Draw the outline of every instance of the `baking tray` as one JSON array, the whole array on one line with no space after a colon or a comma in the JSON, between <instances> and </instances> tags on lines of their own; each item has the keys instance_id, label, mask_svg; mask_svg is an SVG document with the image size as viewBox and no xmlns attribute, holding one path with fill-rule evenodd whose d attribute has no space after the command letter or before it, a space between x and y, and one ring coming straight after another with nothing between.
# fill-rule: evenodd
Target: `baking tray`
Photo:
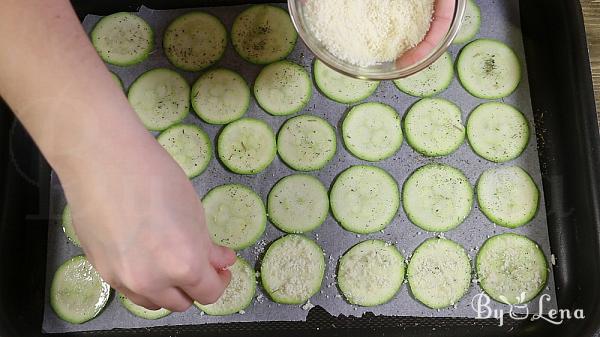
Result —
<instances>
[{"instance_id":1,"label":"baking tray","mask_svg":"<svg viewBox=\"0 0 600 337\"><path fill-rule=\"evenodd\" d=\"M224 317L205 315L195 308L154 321L140 319L129 314L118 301L110 300L99 317L78 326L62 321L50 307L48 295L42 329L48 333L176 325L268 321L305 321L310 306L318 305L334 316L343 315L362 316L365 312L386 316L441 317L474 317L472 302L482 290L474 284L465 295L451 308L432 310L415 301L408 286L402 287L390 302L373 307L362 307L349 304L338 290L336 276L339 257L351 247L365 239L381 239L394 244L407 258L424 239L436 234L424 231L411 223L404 210L399 212L384 230L364 236L345 231L331 215L318 229L306 234L320 245L326 256L325 277L320 291L312 297L306 306L277 304L270 300L263 287L258 287L256 298L243 314L228 315ZM493 225L476 205L461 225L443 235L464 247L472 259L486 239L493 235L510 232L524 235L536 242L549 261L552 255L548 234L545 207L540 208L535 217L525 226L513 230ZM499 166L477 156L466 142L450 155L433 159L425 157L405 145L390 158L373 164L388 172L400 184L406 182L409 175L422 165L433 162L450 165L464 172L471 184L475 184L482 172ZM295 173L277 157L265 170L255 175L245 176L230 172L217 160L211 161L204 173L191 181L197 193L203 197L213 187L228 183L239 183L249 187L265 200L273 185L283 177ZM513 47L520 59L524 59L520 25L518 21L518 0L505 0L501 2L478 2L485 19L479 35L504 41ZM58 222L66 203L62 187L54 174L51 179L50 218L56 220L57 225L50 226L48 240L46 295L56 269L65 261L84 252L69 242ZM144 6L136 13L149 23L155 31L157 48L148 59L137 65L126 67L109 66L130 89L132 82L148 69L172 66L165 57L161 39L168 24L175 18L191 10L154 10ZM335 103L313 88L311 101L301 112L325 119L340 131L342 120L349 109L347 105ZM349 153L338 137L338 151L327 166L311 173L327 186L332 186L335 177L350 166L365 163ZM389 104L402 115L419 99L400 93L392 81L384 81L366 101ZM536 139L531 139L523 153L506 165L516 165L528 172L543 193ZM462 88L457 80L453 80L449 87L437 96L459 104L465 121L469 112L484 101L474 97ZM282 236L282 232L269 224L258 242L247 249L241 250L237 253L258 269L267 244ZM236 71L250 83L254 82L262 67L244 62L230 46L217 65ZM525 73L518 89L503 101L519 108L533 125L528 79ZM538 313L556 309L554 280L551 274L540 296L527 304L528 311ZM205 11L218 17L226 27L231 27L236 16L250 5L232 6L204 7ZM300 40L287 58L310 71L314 56ZM278 131L287 118L267 115L253 100L246 116L261 119ZM202 123L196 115L190 115L182 122L198 125L216 142L216 137L223 127ZM101 17L89 15L83 21L84 29L89 32ZM179 72L191 84L198 78L198 72ZM509 307L494 301L489 304L490 309L508 311ZM462 46L454 45L448 50L454 59Z\"/></svg>"},{"instance_id":2,"label":"baking tray","mask_svg":"<svg viewBox=\"0 0 600 337\"><path fill-rule=\"evenodd\" d=\"M69 336L99 335L120 336L145 334L150 336L167 335L187 336L210 335L344 335L363 335L476 336L512 335L527 336L594 336L600 323L598 283L600 279L599 245L598 186L595 175L599 162L599 140L585 37L579 2L563 0L523 0L520 5L522 26L536 125L551 244L559 263L554 270L559 308L585 309L586 320L570 320L557 327L540 320L534 322L506 320L504 326L499 327L496 320L476 320L472 319L391 317L335 318L319 310L311 311L306 322L239 323L226 325L186 326L69 334ZM0 216L0 336L40 336L42 310L47 229L49 169L20 126L14 123L10 113L0 113L0 180L2 212ZM81 18L89 13L102 15L121 10L136 10L142 1L105 1L101 4L74 1ZM144 1L145 6L158 9L240 4L240 1Z\"/></svg>"}]
</instances>

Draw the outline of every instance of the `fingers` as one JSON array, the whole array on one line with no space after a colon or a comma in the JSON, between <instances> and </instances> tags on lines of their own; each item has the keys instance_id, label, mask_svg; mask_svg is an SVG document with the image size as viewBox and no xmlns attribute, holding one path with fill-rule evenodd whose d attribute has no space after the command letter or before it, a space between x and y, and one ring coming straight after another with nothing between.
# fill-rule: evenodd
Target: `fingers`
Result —
<instances>
[{"instance_id":1,"label":"fingers","mask_svg":"<svg viewBox=\"0 0 600 337\"><path fill-rule=\"evenodd\" d=\"M209 251L209 259L203 266L197 266L188 270L184 275L173 281L177 283L180 288L171 288L178 291L178 294L166 293L159 303L165 303L166 299L173 300L176 296L177 298L170 307L180 306L172 311L182 311L186 309L195 301L204 304L210 304L216 302L227 288L231 278L231 272L225 269L235 263L236 259L236 254L232 249L225 247L211 244Z\"/></svg>"},{"instance_id":2,"label":"fingers","mask_svg":"<svg viewBox=\"0 0 600 337\"><path fill-rule=\"evenodd\" d=\"M423 41L421 41L418 45L404 53L396 62L397 66L403 68L417 63L424 59L428 54L432 52L448 32L454 16L454 0L436 0L434 16L428 32Z\"/></svg>"},{"instance_id":3,"label":"fingers","mask_svg":"<svg viewBox=\"0 0 600 337\"><path fill-rule=\"evenodd\" d=\"M409 50L400 57L397 61L397 66L403 68L417 63L423 59L435 46L430 42L426 39L416 46L416 47Z\"/></svg>"},{"instance_id":4,"label":"fingers","mask_svg":"<svg viewBox=\"0 0 600 337\"><path fill-rule=\"evenodd\" d=\"M210 304L216 302L223 293L230 282L231 274L229 270L218 270L210 267L204 269L203 274L199 276L198 282L194 284L182 287L182 290L193 299L201 304Z\"/></svg>"},{"instance_id":5,"label":"fingers","mask_svg":"<svg viewBox=\"0 0 600 337\"><path fill-rule=\"evenodd\" d=\"M210 251L209 261L215 269L219 270L224 269L234 264L236 260L236 256L235 252L231 249L223 246L213 245Z\"/></svg>"},{"instance_id":6,"label":"fingers","mask_svg":"<svg viewBox=\"0 0 600 337\"><path fill-rule=\"evenodd\" d=\"M435 2L434 15L434 19L436 20L440 18L452 19L454 15L455 5L456 7L456 1L454 0L438 0Z\"/></svg>"},{"instance_id":7,"label":"fingers","mask_svg":"<svg viewBox=\"0 0 600 337\"><path fill-rule=\"evenodd\" d=\"M134 303L143 307L150 310L157 310L161 307L157 305L145 297L141 295L139 295L129 291L128 289L118 289L118 291L124 295L128 299Z\"/></svg>"},{"instance_id":8,"label":"fingers","mask_svg":"<svg viewBox=\"0 0 600 337\"><path fill-rule=\"evenodd\" d=\"M428 41L433 44L437 45L449 31L452 22L452 18L439 17L432 21L429 31L425 37L425 41Z\"/></svg>"},{"instance_id":9,"label":"fingers","mask_svg":"<svg viewBox=\"0 0 600 337\"><path fill-rule=\"evenodd\" d=\"M190 308L193 302L193 301L185 292L178 288L172 287L160 291L156 295L151 298L156 303L160 304L161 307L175 312L183 312Z\"/></svg>"},{"instance_id":10,"label":"fingers","mask_svg":"<svg viewBox=\"0 0 600 337\"><path fill-rule=\"evenodd\" d=\"M196 284L179 288L172 287L156 292L149 298L135 293L126 289L117 289L125 296L134 303L150 310L156 310L163 308L176 312L183 312L190 308L194 300L202 304L210 304L216 302L229 284L231 277L231 273L227 270L215 270L214 268L208 267Z\"/></svg>"}]
</instances>

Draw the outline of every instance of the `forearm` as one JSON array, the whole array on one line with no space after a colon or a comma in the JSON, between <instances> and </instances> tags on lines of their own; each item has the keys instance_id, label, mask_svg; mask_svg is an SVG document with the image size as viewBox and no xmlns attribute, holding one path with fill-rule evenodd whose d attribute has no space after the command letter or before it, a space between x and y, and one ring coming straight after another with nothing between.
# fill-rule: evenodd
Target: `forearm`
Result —
<instances>
[{"instance_id":1,"label":"forearm","mask_svg":"<svg viewBox=\"0 0 600 337\"><path fill-rule=\"evenodd\" d=\"M52 166L62 175L68 176L76 169L74 163L86 163L97 166L102 160L111 161L130 160L142 148L153 148L155 144L132 110L121 90L115 84L105 66L96 53L67 0L7 0L0 2L0 45L4 46L0 51L0 94L8 103L32 136Z\"/></svg>"}]
</instances>

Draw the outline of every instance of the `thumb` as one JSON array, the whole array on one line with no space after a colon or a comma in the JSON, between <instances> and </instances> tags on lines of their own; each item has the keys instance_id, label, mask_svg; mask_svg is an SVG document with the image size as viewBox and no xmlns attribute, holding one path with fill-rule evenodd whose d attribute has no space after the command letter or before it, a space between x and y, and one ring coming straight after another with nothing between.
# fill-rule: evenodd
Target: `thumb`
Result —
<instances>
[{"instance_id":1,"label":"thumb","mask_svg":"<svg viewBox=\"0 0 600 337\"><path fill-rule=\"evenodd\" d=\"M214 268L219 270L224 269L234 264L236 260L236 253L232 249L225 247L216 245L212 245L209 258L210 262Z\"/></svg>"}]
</instances>

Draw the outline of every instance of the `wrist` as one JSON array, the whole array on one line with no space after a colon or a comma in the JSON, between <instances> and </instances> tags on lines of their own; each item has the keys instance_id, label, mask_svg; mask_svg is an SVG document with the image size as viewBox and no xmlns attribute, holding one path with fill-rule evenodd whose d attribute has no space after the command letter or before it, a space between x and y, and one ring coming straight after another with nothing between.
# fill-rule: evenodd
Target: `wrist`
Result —
<instances>
[{"instance_id":1,"label":"wrist","mask_svg":"<svg viewBox=\"0 0 600 337\"><path fill-rule=\"evenodd\" d=\"M108 175L116 171L120 171L122 175L128 172L135 174L142 167L153 158L160 154L160 146L146 129L139 123L132 125L120 125L108 128L96 128L78 129L78 136L62 141L62 144L57 143L53 150L46 155L50 163L61 179L63 185L78 181L90 175Z\"/></svg>"}]
</instances>

